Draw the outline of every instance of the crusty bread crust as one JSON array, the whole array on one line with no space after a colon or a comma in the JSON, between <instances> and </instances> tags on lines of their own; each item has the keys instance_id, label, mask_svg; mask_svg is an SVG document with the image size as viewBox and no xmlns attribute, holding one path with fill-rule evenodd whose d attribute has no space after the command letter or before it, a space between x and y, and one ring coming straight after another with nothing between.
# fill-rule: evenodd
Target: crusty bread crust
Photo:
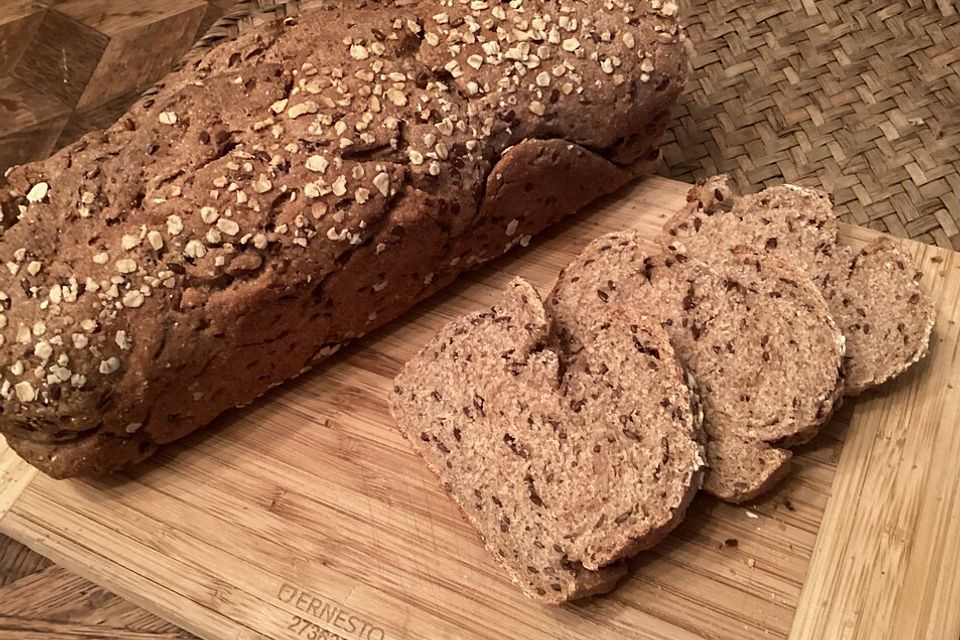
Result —
<instances>
[{"instance_id":1,"label":"crusty bread crust","mask_svg":"<svg viewBox=\"0 0 960 640\"><path fill-rule=\"evenodd\" d=\"M135 462L317 363L345 343L387 322L454 279L463 270L496 257L585 203L653 169L659 155L655 144L684 81L685 59L674 4L534 1L442 5L434 0L402 4L348 1L298 17L296 25L269 25L216 48L167 79L158 95L139 104L108 130L86 136L45 161L10 170L6 214L13 202L20 213L0 241L6 267L0 275L1 401L0 431L19 454L54 477L95 475Z\"/></svg>"}]
</instances>

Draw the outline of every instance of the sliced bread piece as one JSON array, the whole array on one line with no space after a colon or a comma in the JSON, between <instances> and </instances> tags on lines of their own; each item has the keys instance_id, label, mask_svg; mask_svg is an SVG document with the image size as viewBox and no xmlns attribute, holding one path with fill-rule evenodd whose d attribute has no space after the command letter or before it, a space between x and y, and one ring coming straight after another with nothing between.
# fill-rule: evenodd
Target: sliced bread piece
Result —
<instances>
[{"instance_id":1,"label":"sliced bread piece","mask_svg":"<svg viewBox=\"0 0 960 640\"><path fill-rule=\"evenodd\" d=\"M710 266L678 255L647 256L635 231L627 231L602 237L586 248L563 272L547 304L559 327L559 339L571 354L581 350L587 327L607 316L612 308L624 306L659 318L682 362L696 379L703 404L709 469L703 489L733 503L750 499L768 489L785 474L791 453L783 447L809 440L832 413L842 389L841 366L844 350L843 339L813 283L802 273L783 261L749 251L730 255Z\"/></svg>"},{"instance_id":2,"label":"sliced bread piece","mask_svg":"<svg viewBox=\"0 0 960 640\"><path fill-rule=\"evenodd\" d=\"M625 569L618 561L654 544L680 521L702 478L701 413L666 335L657 322L629 312L613 312L581 333L585 347L568 360L549 345L551 322L534 287L517 278L492 309L459 319L446 327L397 376L390 406L399 427L433 470L509 575L530 597L555 604L612 588Z\"/></svg>"},{"instance_id":3,"label":"sliced bread piece","mask_svg":"<svg viewBox=\"0 0 960 640\"><path fill-rule=\"evenodd\" d=\"M712 259L723 259L737 246L747 246L764 253L778 255L813 276L817 271L822 255L831 253L838 242L838 224L828 197L820 191L789 185L772 187L756 194L738 195L727 175L721 175L700 182L689 191L686 206L665 224L661 242L665 248L708 262Z\"/></svg>"},{"instance_id":4,"label":"sliced bread piece","mask_svg":"<svg viewBox=\"0 0 960 640\"><path fill-rule=\"evenodd\" d=\"M748 246L759 252L776 255L803 269L818 286L847 341L846 374L846 395L854 395L897 376L922 358L927 352L935 314L932 301L919 286L920 275L910 266L913 259L889 239L878 239L858 254L838 241L838 225L830 200L822 191L789 185L769 188L757 194L738 196L727 176L717 176L700 182L689 191L687 206L666 224L659 243L669 251L704 261L714 260L738 246Z\"/></svg>"},{"instance_id":5,"label":"sliced bread piece","mask_svg":"<svg viewBox=\"0 0 960 640\"><path fill-rule=\"evenodd\" d=\"M923 273L914 269L912 258L891 239L882 237L875 240L857 253L841 245L832 257L825 259L817 280L835 319L847 338L846 371L846 394L855 395L892 379L920 360L927 354L935 317L935 309L932 301L922 290L920 283Z\"/></svg>"}]
</instances>

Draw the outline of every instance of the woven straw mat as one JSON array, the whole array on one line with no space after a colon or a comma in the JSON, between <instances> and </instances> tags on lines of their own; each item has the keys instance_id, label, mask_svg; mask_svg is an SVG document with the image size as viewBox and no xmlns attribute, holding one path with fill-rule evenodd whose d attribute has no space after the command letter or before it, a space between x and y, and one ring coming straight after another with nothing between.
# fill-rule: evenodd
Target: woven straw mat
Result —
<instances>
[{"instance_id":1,"label":"woven straw mat","mask_svg":"<svg viewBox=\"0 0 960 640\"><path fill-rule=\"evenodd\" d=\"M844 220L960 251L960 11L955 0L679 0L693 50L691 76L664 142L663 175L686 181L721 172L731 173L744 191L784 182L822 187L833 195L838 212ZM247 0L218 22L196 46L199 51L265 22L296 16L303 9L335 1L279 1Z\"/></svg>"}]
</instances>

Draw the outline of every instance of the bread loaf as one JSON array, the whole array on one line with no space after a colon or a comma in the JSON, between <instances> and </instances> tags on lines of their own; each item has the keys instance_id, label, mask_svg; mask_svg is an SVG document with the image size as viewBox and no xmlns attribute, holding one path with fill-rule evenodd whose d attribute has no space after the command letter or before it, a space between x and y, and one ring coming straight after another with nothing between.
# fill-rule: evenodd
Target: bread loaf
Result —
<instances>
[{"instance_id":1,"label":"bread loaf","mask_svg":"<svg viewBox=\"0 0 960 640\"><path fill-rule=\"evenodd\" d=\"M674 3L620 0L384 3L350 0L304 15L294 24L268 26L217 48L167 78L157 96L140 103L107 130L86 136L49 159L9 170L5 211L15 208L0 244L6 266L0 276L1 432L23 457L54 477L96 475L135 462L320 361L346 343L392 319L466 270L522 244L550 223L656 166L657 141L684 80L685 62Z\"/></svg>"},{"instance_id":2,"label":"bread loaf","mask_svg":"<svg viewBox=\"0 0 960 640\"><path fill-rule=\"evenodd\" d=\"M878 239L857 254L839 241L837 220L828 196L817 190L787 185L769 188L757 194L738 196L726 175L700 181L689 193L687 207L666 224L660 242L667 250L707 261L726 254L736 246L748 246L759 252L779 256L804 270L816 283L846 339L845 392L852 396L899 375L926 354L935 316L933 303L919 285L922 274L911 267L912 259L890 239Z\"/></svg>"},{"instance_id":3,"label":"bread loaf","mask_svg":"<svg viewBox=\"0 0 960 640\"><path fill-rule=\"evenodd\" d=\"M488 548L528 595L549 602L560 602L610 589L624 571L617 561L654 544L680 521L701 480L700 411L667 337L657 322L632 311L614 311L582 332L583 348L567 359L550 343L551 322L534 287L518 278L491 309L452 322L406 366L397 379L390 405L398 424L482 536Z\"/></svg>"},{"instance_id":4,"label":"bread loaf","mask_svg":"<svg viewBox=\"0 0 960 640\"><path fill-rule=\"evenodd\" d=\"M606 235L593 242L564 270L547 302L566 350L576 354L583 346L583 331L621 306L658 318L666 330L680 360L696 380L704 412L708 467L703 489L724 500L738 502L749 500L773 486L787 472L791 453L787 447L809 440L830 416L842 391L843 339L813 283L802 273L783 261L747 251L730 254L709 264L686 259L683 255L647 255L635 230Z\"/></svg>"}]
</instances>

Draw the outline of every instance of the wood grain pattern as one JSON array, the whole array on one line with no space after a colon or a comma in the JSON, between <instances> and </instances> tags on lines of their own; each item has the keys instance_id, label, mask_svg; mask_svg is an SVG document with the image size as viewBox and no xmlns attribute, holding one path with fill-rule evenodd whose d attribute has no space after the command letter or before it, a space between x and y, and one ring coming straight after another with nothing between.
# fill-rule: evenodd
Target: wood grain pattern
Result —
<instances>
[{"instance_id":1,"label":"wood grain pattern","mask_svg":"<svg viewBox=\"0 0 960 640\"><path fill-rule=\"evenodd\" d=\"M0 540L0 588L20 579L42 571L52 564L49 560L10 538L3 536Z\"/></svg>"},{"instance_id":2,"label":"wood grain pattern","mask_svg":"<svg viewBox=\"0 0 960 640\"><path fill-rule=\"evenodd\" d=\"M941 253L920 244L913 249L926 266L924 284L939 302L936 333L929 358L898 383L909 391L893 395L885 388L857 401L857 413L863 417L844 445L832 494L821 528L819 544L814 554L791 636L795 638L904 638L949 639L960 638L960 471L960 392L960 260L955 253L941 263Z\"/></svg>"},{"instance_id":3,"label":"wood grain pattern","mask_svg":"<svg viewBox=\"0 0 960 640\"><path fill-rule=\"evenodd\" d=\"M342 638L459 638L652 638L664 640L758 638L906 638L908 628L926 629L926 637L954 639L960 631L956 615L959 476L947 463L960 457L960 437L946 428L957 420L958 401L949 398L960 340L954 323L960 319L960 255L907 242L922 263L941 313L933 355L920 369L840 412L827 431L800 452L794 474L775 491L752 504L736 507L698 496L688 520L664 544L636 559L630 576L612 595L558 608L542 607L523 598L498 570L470 528L392 424L383 402L393 374L446 320L489 303L513 273L521 273L545 291L566 262L595 235L631 225L652 234L682 201L687 186L653 177L562 225L531 246L463 279L446 292L302 378L165 451L133 472L107 480L58 482L37 475L0 522L0 529L118 594L205 638L302 638L325 630ZM844 232L853 243L866 242L874 233L845 227Z\"/></svg>"},{"instance_id":4,"label":"wood grain pattern","mask_svg":"<svg viewBox=\"0 0 960 640\"><path fill-rule=\"evenodd\" d=\"M190 635L59 567L49 567L40 572L21 579L0 589L0 640L25 640L34 638L72 640L100 638L115 640L190 640Z\"/></svg>"}]
</instances>

